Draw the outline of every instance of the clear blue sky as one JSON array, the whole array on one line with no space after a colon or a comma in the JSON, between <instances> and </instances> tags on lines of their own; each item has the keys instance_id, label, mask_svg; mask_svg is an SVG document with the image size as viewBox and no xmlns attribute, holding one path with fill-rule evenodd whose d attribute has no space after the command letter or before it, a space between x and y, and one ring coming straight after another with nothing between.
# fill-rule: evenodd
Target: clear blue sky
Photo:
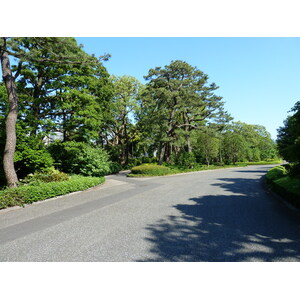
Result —
<instances>
[{"instance_id":1,"label":"clear blue sky","mask_svg":"<svg viewBox=\"0 0 300 300\"><path fill-rule=\"evenodd\" d=\"M145 84L143 77L147 74L149 69L158 66L164 66L177 59L185 61L193 66L197 67L209 76L209 82L214 82L220 87L215 93L222 96L225 103L225 109L233 116L235 121L240 121L252 124L264 125L275 140L277 133L276 129L283 124L283 120L287 117L287 113L300 98L300 38L279 37L273 38L261 38L247 37L243 38L211 37L188 38L188 37L179 38L123 37L83 37L76 40L83 45L86 52L93 53L98 56L108 53L112 55L109 61L104 64L110 74L119 75L132 75Z\"/></svg>"}]
</instances>

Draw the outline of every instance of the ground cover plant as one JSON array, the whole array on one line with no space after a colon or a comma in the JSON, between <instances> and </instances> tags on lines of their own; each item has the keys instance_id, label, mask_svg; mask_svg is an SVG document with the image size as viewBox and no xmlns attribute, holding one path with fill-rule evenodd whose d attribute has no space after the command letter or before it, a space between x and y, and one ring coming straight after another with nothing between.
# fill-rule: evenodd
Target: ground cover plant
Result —
<instances>
[{"instance_id":1,"label":"ground cover plant","mask_svg":"<svg viewBox=\"0 0 300 300\"><path fill-rule=\"evenodd\" d=\"M22 206L25 204L29 204L33 202L39 201L66 194L77 191L82 191L100 184L105 181L105 177L86 177L78 175L70 176L68 180L51 182L43 182L39 180L35 180L30 183L21 185L15 188L7 189L0 191L0 209L8 207L17 205Z\"/></svg>"}]
</instances>

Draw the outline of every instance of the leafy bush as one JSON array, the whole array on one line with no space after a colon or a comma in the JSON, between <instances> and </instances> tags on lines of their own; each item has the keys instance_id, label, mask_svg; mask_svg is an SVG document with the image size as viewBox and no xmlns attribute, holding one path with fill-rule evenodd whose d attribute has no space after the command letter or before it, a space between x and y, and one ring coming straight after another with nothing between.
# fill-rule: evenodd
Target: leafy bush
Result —
<instances>
[{"instance_id":1,"label":"leafy bush","mask_svg":"<svg viewBox=\"0 0 300 300\"><path fill-rule=\"evenodd\" d=\"M153 176L158 176L170 174L172 173L171 169L167 167L153 164L142 164L142 165L134 167L131 170L132 174L144 175Z\"/></svg>"},{"instance_id":2,"label":"leafy bush","mask_svg":"<svg viewBox=\"0 0 300 300\"><path fill-rule=\"evenodd\" d=\"M33 185L23 185L16 188L0 191L0 209L15 205L24 206L22 205L38 201L43 200L73 192L78 191L84 190L99 184L103 183L106 179L103 177L85 177L76 175L71 177L68 181L55 182L45 183L41 183Z\"/></svg>"},{"instance_id":3,"label":"leafy bush","mask_svg":"<svg viewBox=\"0 0 300 300\"><path fill-rule=\"evenodd\" d=\"M77 174L88 176L102 176L111 173L110 165L109 156L103 149L94 147L82 142L71 142L55 142L49 146L49 150L51 154L54 159L58 169L66 173Z\"/></svg>"},{"instance_id":4,"label":"leafy bush","mask_svg":"<svg viewBox=\"0 0 300 300\"><path fill-rule=\"evenodd\" d=\"M287 175L287 171L285 167L283 166L275 166L277 167L272 168L267 172L266 176L267 180L272 181L278 179Z\"/></svg>"},{"instance_id":5,"label":"leafy bush","mask_svg":"<svg viewBox=\"0 0 300 300\"><path fill-rule=\"evenodd\" d=\"M299 178L300 176L300 164L290 164L288 170L288 175L291 177L295 178Z\"/></svg>"},{"instance_id":6,"label":"leafy bush","mask_svg":"<svg viewBox=\"0 0 300 300\"><path fill-rule=\"evenodd\" d=\"M193 152L181 152L178 157L176 163L180 166L186 168L193 168L196 164L196 158Z\"/></svg>"},{"instance_id":7,"label":"leafy bush","mask_svg":"<svg viewBox=\"0 0 300 300\"><path fill-rule=\"evenodd\" d=\"M15 162L15 166L19 177L21 178L25 176L30 173L33 173L37 171L41 171L46 169L52 167L54 162L49 152L45 149L34 149L28 148L21 151L16 151L14 160Z\"/></svg>"},{"instance_id":8,"label":"leafy bush","mask_svg":"<svg viewBox=\"0 0 300 300\"><path fill-rule=\"evenodd\" d=\"M38 172L53 166L53 159L51 156L42 140L42 136L38 135L31 135L28 126L23 120L19 120L16 125L17 134L17 138L16 151L14 157L15 167L19 178L23 178L27 175L31 173Z\"/></svg>"},{"instance_id":9,"label":"leafy bush","mask_svg":"<svg viewBox=\"0 0 300 300\"><path fill-rule=\"evenodd\" d=\"M109 167L110 169L110 173L117 173L122 170L122 167L119 163L115 162L110 162Z\"/></svg>"},{"instance_id":10,"label":"leafy bush","mask_svg":"<svg viewBox=\"0 0 300 300\"><path fill-rule=\"evenodd\" d=\"M147 164L152 163L156 163L158 162L158 158L156 157L142 157L142 163L149 163Z\"/></svg>"},{"instance_id":11,"label":"leafy bush","mask_svg":"<svg viewBox=\"0 0 300 300\"><path fill-rule=\"evenodd\" d=\"M30 183L32 184L38 182L54 182L65 181L70 179L70 176L67 174L54 169L54 167L52 167L50 168L40 172L35 172L37 173L27 175L21 182L24 183Z\"/></svg>"},{"instance_id":12,"label":"leafy bush","mask_svg":"<svg viewBox=\"0 0 300 300\"><path fill-rule=\"evenodd\" d=\"M283 197L283 198L289 202L294 206L300 209L300 179L298 178L292 178L288 176L287 176L280 178L272 182L271 183L272 190Z\"/></svg>"}]
</instances>

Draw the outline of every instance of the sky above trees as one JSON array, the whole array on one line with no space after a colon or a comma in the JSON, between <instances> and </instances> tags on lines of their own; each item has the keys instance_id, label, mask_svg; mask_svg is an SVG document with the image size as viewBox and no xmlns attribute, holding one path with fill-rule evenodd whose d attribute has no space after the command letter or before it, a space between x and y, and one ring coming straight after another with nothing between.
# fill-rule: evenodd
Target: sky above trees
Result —
<instances>
[{"instance_id":1,"label":"sky above trees","mask_svg":"<svg viewBox=\"0 0 300 300\"><path fill-rule=\"evenodd\" d=\"M185 37L179 38L168 37L170 38L159 37L155 38L147 37L142 38L138 37L96 37L90 38L82 37L77 39L78 43L83 43L85 52L94 53L97 57L106 53L111 54L111 58L104 65L110 73L118 76L127 75L133 76L145 84L143 76L147 75L149 68L168 65L173 60L183 60L192 65L196 66L207 74L210 82L214 82L219 86L218 95L222 96L225 103L225 109L234 117L235 121L241 121L251 124L264 125L274 140L277 135L277 129L282 126L289 110L299 98L300 92L299 77L300 61L299 57L300 49L300 38L280 37L273 38L233 37L210 38L204 37L189 38Z\"/></svg>"}]
</instances>

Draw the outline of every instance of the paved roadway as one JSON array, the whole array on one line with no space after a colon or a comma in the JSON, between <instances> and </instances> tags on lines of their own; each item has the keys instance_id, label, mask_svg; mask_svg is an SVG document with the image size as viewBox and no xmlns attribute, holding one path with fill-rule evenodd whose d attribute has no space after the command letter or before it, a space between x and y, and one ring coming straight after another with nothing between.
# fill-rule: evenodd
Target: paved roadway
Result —
<instances>
[{"instance_id":1,"label":"paved roadway","mask_svg":"<svg viewBox=\"0 0 300 300\"><path fill-rule=\"evenodd\" d=\"M105 184L90 190L40 202L21 208L12 208L0 211L0 261L118 261L219 261L300 261L300 215L290 210L280 201L265 190L262 183L262 177L271 166L250 166L243 168L235 168L151 178L126 178L124 174L108 176Z\"/></svg>"}]
</instances>

